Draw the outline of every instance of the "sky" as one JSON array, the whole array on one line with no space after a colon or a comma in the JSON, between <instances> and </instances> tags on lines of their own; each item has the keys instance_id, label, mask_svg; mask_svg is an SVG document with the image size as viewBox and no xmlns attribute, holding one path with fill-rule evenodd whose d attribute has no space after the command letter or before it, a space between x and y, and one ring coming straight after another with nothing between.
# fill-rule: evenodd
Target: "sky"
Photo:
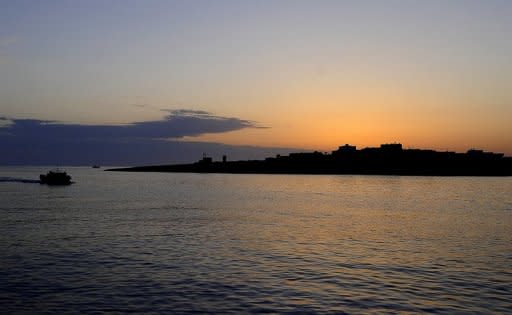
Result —
<instances>
[{"instance_id":1,"label":"sky","mask_svg":"<svg viewBox=\"0 0 512 315\"><path fill-rule=\"evenodd\" d=\"M0 144L5 147L0 163L52 163L88 163L93 160L107 160L112 163L133 163L143 159L115 159L116 150L137 143L151 162L195 160L203 147L216 154L227 150L237 157L248 158L292 149L330 151L345 143L364 147L399 141L407 148L423 148L464 152L472 147L512 155L512 18L512 1L470 1L321 1L130 1L0 1ZM89 146L88 161L74 156L59 162L55 148L59 144L68 151Z\"/></svg>"}]
</instances>

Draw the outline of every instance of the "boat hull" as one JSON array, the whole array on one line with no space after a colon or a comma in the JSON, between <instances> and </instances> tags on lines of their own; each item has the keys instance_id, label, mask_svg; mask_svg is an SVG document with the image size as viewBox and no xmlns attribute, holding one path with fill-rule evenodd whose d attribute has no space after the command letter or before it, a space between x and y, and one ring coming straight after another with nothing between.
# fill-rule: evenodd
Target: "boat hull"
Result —
<instances>
[{"instance_id":1,"label":"boat hull","mask_svg":"<svg viewBox=\"0 0 512 315\"><path fill-rule=\"evenodd\" d=\"M66 174L58 175L54 175L46 174L48 175L41 174L40 177L40 183L43 184L55 186L63 186L72 184L70 176Z\"/></svg>"}]
</instances>

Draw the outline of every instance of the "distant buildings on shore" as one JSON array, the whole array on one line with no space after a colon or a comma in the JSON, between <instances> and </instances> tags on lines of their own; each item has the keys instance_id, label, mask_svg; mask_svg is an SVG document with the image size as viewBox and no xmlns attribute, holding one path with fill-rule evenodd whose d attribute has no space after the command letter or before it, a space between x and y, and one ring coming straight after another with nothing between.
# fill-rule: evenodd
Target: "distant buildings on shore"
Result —
<instances>
[{"instance_id":1,"label":"distant buildings on shore","mask_svg":"<svg viewBox=\"0 0 512 315\"><path fill-rule=\"evenodd\" d=\"M404 149L400 143L391 143L359 150L353 145L345 144L329 154L316 151L312 152L291 153L287 155L278 155L261 160L243 161L228 161L226 156L222 156L222 162L217 162L205 155L200 161L190 164L137 167L117 170L140 171L181 172L216 173L252 173L275 174L354 174L377 175L413 175L436 176L512 176L512 157L506 157L501 153L486 152L482 150L471 149L464 153L458 153L449 151L443 152L419 149Z\"/></svg>"}]
</instances>

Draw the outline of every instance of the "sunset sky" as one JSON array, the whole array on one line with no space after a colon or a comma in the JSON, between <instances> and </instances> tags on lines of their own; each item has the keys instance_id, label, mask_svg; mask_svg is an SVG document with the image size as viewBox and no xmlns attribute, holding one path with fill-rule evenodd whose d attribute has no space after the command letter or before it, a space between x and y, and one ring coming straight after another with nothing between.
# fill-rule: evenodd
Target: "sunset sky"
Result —
<instances>
[{"instance_id":1,"label":"sunset sky","mask_svg":"<svg viewBox=\"0 0 512 315\"><path fill-rule=\"evenodd\" d=\"M0 141L20 146L30 138L23 125L45 129L48 121L65 126L87 125L108 126L130 125L137 130L157 125L167 132L142 134L146 137L164 138L184 142L213 142L225 145L290 148L330 151L345 143L366 147L388 142L400 142L406 147L461 151L476 148L512 154L512 1L185 1L0 1ZM73 138L79 142L91 138L90 128L82 128ZM199 126L189 129L188 121Z\"/></svg>"}]
</instances>

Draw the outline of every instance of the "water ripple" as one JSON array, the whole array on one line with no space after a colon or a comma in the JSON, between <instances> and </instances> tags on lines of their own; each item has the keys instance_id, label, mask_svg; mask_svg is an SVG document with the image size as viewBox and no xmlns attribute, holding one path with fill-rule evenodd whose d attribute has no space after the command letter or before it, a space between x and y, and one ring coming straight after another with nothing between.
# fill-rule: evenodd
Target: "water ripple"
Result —
<instances>
[{"instance_id":1,"label":"water ripple","mask_svg":"<svg viewBox=\"0 0 512 315\"><path fill-rule=\"evenodd\" d=\"M56 314L79 313L168 313L179 314L202 313L305 313L374 314L391 313L480 314L509 313L512 308L512 219L508 194L497 195L491 191L510 192L511 184L505 179L474 181L470 179L439 179L370 177L294 176L193 176L189 174L145 174L134 176L123 174L103 174L77 168L72 175L83 184L60 190L47 190L37 186L6 182L0 188L0 304L4 313ZM308 191L303 186L305 178L308 182Z\"/></svg>"}]
</instances>

